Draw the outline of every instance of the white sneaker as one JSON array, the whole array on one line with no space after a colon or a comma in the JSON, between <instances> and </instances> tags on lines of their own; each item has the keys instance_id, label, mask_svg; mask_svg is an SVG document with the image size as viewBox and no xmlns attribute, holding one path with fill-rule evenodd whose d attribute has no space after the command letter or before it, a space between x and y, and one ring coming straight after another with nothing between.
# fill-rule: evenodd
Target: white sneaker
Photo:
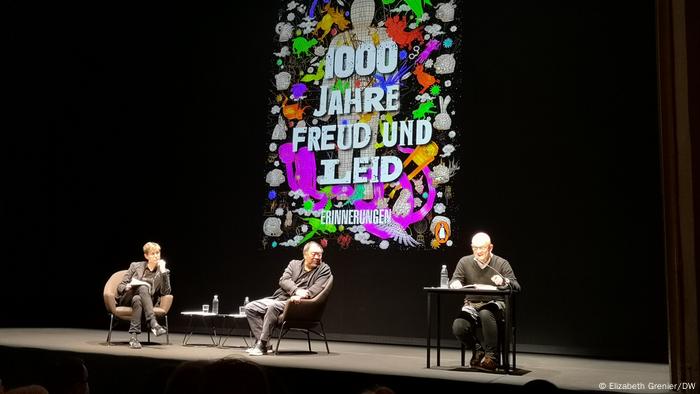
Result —
<instances>
[{"instance_id":1,"label":"white sneaker","mask_svg":"<svg viewBox=\"0 0 700 394\"><path fill-rule=\"evenodd\" d=\"M268 345L267 348L266 353L272 353L274 352L272 346L273 345ZM251 353L255 348L255 346L251 347L250 347L245 350L246 353Z\"/></svg>"},{"instance_id":2,"label":"white sneaker","mask_svg":"<svg viewBox=\"0 0 700 394\"><path fill-rule=\"evenodd\" d=\"M261 356L265 354L259 348L255 347L248 353L251 356Z\"/></svg>"},{"instance_id":3,"label":"white sneaker","mask_svg":"<svg viewBox=\"0 0 700 394\"><path fill-rule=\"evenodd\" d=\"M268 353L268 347L267 343L265 343L258 341L253 348L252 348L248 350L247 351L250 356L260 356Z\"/></svg>"}]
</instances>

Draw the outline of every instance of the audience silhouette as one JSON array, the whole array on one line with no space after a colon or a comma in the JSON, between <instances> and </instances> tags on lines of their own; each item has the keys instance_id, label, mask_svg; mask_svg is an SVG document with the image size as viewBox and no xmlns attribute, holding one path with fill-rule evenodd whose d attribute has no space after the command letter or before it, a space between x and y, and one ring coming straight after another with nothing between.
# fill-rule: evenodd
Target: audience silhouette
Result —
<instances>
[{"instance_id":1,"label":"audience silhouette","mask_svg":"<svg viewBox=\"0 0 700 394\"><path fill-rule=\"evenodd\" d=\"M90 391L88 381L88 370L83 360L75 357L64 357L52 361L47 372L45 388L52 394L89 394Z\"/></svg>"},{"instance_id":2,"label":"audience silhouette","mask_svg":"<svg viewBox=\"0 0 700 394\"><path fill-rule=\"evenodd\" d=\"M248 360L235 358L224 358L216 361L190 361L181 363L173 372L166 385L165 394L205 394L268 394L272 392L266 370L261 366Z\"/></svg>"}]
</instances>

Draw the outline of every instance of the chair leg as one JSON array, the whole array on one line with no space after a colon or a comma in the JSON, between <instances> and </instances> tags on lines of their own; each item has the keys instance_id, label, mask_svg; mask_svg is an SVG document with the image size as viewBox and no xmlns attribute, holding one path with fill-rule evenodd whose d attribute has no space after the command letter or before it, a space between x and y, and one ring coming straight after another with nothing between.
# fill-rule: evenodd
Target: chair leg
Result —
<instances>
[{"instance_id":1,"label":"chair leg","mask_svg":"<svg viewBox=\"0 0 700 394\"><path fill-rule=\"evenodd\" d=\"M168 317L169 316L165 315L165 319L166 337L166 344L170 345L169 336L169 332Z\"/></svg>"},{"instance_id":2,"label":"chair leg","mask_svg":"<svg viewBox=\"0 0 700 394\"><path fill-rule=\"evenodd\" d=\"M151 344L149 343L151 342L150 339L150 335L151 333L149 328L147 326L147 343Z\"/></svg>"},{"instance_id":3,"label":"chair leg","mask_svg":"<svg viewBox=\"0 0 700 394\"><path fill-rule=\"evenodd\" d=\"M110 313L110 325L107 338L107 345L110 346L111 346L111 336L113 327L113 323L114 315Z\"/></svg>"},{"instance_id":4,"label":"chair leg","mask_svg":"<svg viewBox=\"0 0 700 394\"><path fill-rule=\"evenodd\" d=\"M320 326L323 334L323 338L325 343L326 349L328 354L330 354L329 348L325 331L323 324L319 321Z\"/></svg>"},{"instance_id":5,"label":"chair leg","mask_svg":"<svg viewBox=\"0 0 700 394\"><path fill-rule=\"evenodd\" d=\"M285 326L286 322L283 322L282 326L279 329L277 342L275 350L275 355L279 354L278 353L279 347L283 333Z\"/></svg>"},{"instance_id":6,"label":"chair leg","mask_svg":"<svg viewBox=\"0 0 700 394\"><path fill-rule=\"evenodd\" d=\"M310 337L310 331L308 330L306 330L307 341L309 350L309 352L312 352Z\"/></svg>"},{"instance_id":7,"label":"chair leg","mask_svg":"<svg viewBox=\"0 0 700 394\"><path fill-rule=\"evenodd\" d=\"M464 367L465 365L465 358L466 348L464 344L465 343L460 343L461 359L461 366Z\"/></svg>"},{"instance_id":8,"label":"chair leg","mask_svg":"<svg viewBox=\"0 0 700 394\"><path fill-rule=\"evenodd\" d=\"M504 354L505 346L504 342L505 332L503 328L499 322L497 330L498 334L497 337L497 351L498 349L497 360L500 367L505 367L505 359Z\"/></svg>"}]
</instances>

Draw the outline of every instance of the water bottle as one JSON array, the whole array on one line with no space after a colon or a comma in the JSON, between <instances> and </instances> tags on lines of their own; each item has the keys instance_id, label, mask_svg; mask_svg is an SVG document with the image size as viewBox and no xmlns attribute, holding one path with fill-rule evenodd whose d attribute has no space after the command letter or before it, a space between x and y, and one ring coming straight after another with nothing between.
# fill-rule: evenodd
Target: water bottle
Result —
<instances>
[{"instance_id":1,"label":"water bottle","mask_svg":"<svg viewBox=\"0 0 700 394\"><path fill-rule=\"evenodd\" d=\"M214 297L212 303L212 313L217 314L219 313L219 302L218 295L214 295Z\"/></svg>"},{"instance_id":2,"label":"water bottle","mask_svg":"<svg viewBox=\"0 0 700 394\"><path fill-rule=\"evenodd\" d=\"M442 267L440 275L440 287L443 288L447 288L449 283L449 278L447 269L446 265L442 265Z\"/></svg>"},{"instance_id":3,"label":"water bottle","mask_svg":"<svg viewBox=\"0 0 700 394\"><path fill-rule=\"evenodd\" d=\"M247 305L250 301L249 302L249 298L247 295L244 300L244 302L243 306Z\"/></svg>"}]
</instances>

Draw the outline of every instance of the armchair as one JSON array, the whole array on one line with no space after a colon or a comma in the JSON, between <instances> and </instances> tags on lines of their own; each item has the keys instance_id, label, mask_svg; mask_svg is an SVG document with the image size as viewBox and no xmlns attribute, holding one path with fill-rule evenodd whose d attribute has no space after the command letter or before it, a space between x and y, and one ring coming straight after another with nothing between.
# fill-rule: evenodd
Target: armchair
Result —
<instances>
[{"instance_id":1,"label":"armchair","mask_svg":"<svg viewBox=\"0 0 700 394\"><path fill-rule=\"evenodd\" d=\"M311 347L310 334L311 332L323 338L327 352L330 353L325 331L321 319L331 290L333 285L333 276L331 276L326 283L322 291L315 297L311 299L303 299L298 303L287 302L284 311L278 316L278 336L275 350L275 354L278 354L281 340L290 330L304 331L307 337L309 352L312 352ZM320 326L320 332L314 328Z\"/></svg>"},{"instance_id":2,"label":"armchair","mask_svg":"<svg viewBox=\"0 0 700 394\"><path fill-rule=\"evenodd\" d=\"M107 346L111 345L111 340L112 330L119 320L130 320L133 312L132 308L127 306L117 306L116 300L117 288L128 270L121 270L113 274L106 283L103 292L104 303L110 317L110 324L107 339ZM158 306L154 306L154 311L156 318L165 317L165 327L167 331L166 336L166 343L170 345L169 336L168 317L167 315L172 305L173 299L173 295L161 296ZM148 330L148 342L150 342L150 330ZM117 319L115 322L115 316Z\"/></svg>"}]
</instances>

